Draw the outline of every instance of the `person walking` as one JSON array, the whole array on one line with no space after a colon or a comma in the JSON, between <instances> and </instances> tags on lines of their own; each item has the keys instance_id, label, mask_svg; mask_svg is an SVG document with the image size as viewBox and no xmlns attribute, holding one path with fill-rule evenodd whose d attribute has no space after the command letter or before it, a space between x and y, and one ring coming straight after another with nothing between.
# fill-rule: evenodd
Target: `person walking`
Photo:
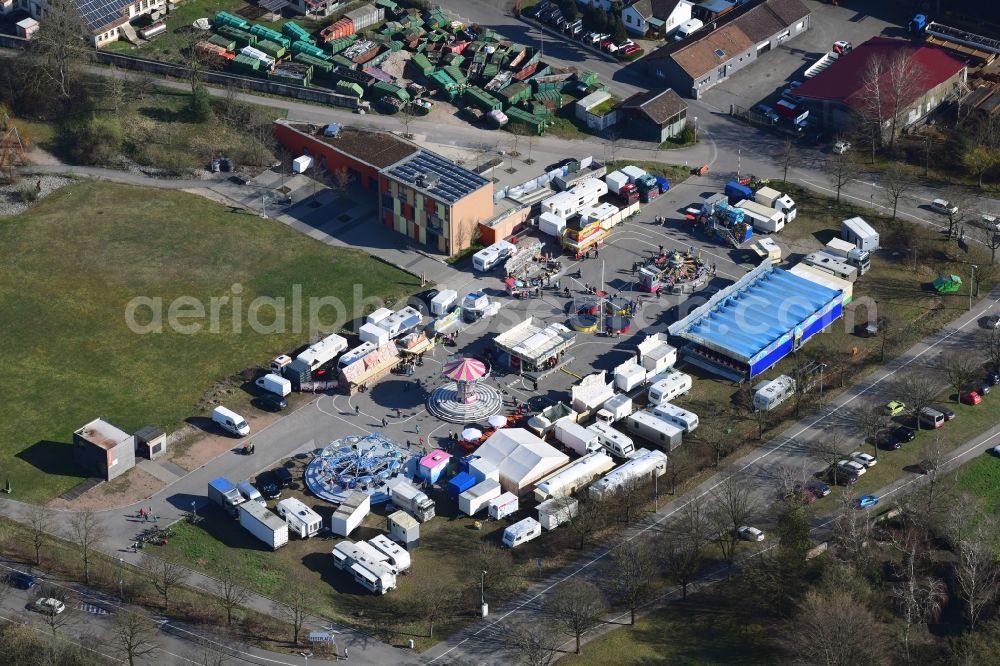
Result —
<instances>
[{"instance_id":1,"label":"person walking","mask_svg":"<svg viewBox=\"0 0 1000 666\"><path fill-rule=\"evenodd\" d=\"M421 430L421 426L419 422L415 424L415 432L418 434L420 434Z\"/></svg>"},{"instance_id":2,"label":"person walking","mask_svg":"<svg viewBox=\"0 0 1000 666\"><path fill-rule=\"evenodd\" d=\"M144 508L142 507L140 507L138 511L138 514L140 518L144 518Z\"/></svg>"},{"instance_id":3,"label":"person walking","mask_svg":"<svg viewBox=\"0 0 1000 666\"><path fill-rule=\"evenodd\" d=\"M381 420L381 424L383 428L387 427L388 423L387 419L384 416Z\"/></svg>"},{"instance_id":4,"label":"person walking","mask_svg":"<svg viewBox=\"0 0 1000 666\"><path fill-rule=\"evenodd\" d=\"M421 449L424 447L424 443L425 441L423 437L422 436L418 438L418 442L419 446Z\"/></svg>"},{"instance_id":5,"label":"person walking","mask_svg":"<svg viewBox=\"0 0 1000 666\"><path fill-rule=\"evenodd\" d=\"M396 407L395 410L396 417L397 419L401 418L401 412L400 408Z\"/></svg>"},{"instance_id":6,"label":"person walking","mask_svg":"<svg viewBox=\"0 0 1000 666\"><path fill-rule=\"evenodd\" d=\"M360 409L359 405L355 405L354 409L355 411L356 416L359 415L360 411Z\"/></svg>"}]
</instances>

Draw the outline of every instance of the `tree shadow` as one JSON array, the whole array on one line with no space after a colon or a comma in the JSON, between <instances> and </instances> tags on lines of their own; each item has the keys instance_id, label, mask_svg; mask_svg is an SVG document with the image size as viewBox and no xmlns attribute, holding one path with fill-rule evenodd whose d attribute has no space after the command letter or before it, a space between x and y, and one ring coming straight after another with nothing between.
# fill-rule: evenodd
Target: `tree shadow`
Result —
<instances>
[{"instance_id":1,"label":"tree shadow","mask_svg":"<svg viewBox=\"0 0 1000 666\"><path fill-rule=\"evenodd\" d=\"M183 122L187 120L187 114L186 110L182 110L178 111L167 108L159 107L141 107L136 111L141 115L158 122L171 123Z\"/></svg>"}]
</instances>

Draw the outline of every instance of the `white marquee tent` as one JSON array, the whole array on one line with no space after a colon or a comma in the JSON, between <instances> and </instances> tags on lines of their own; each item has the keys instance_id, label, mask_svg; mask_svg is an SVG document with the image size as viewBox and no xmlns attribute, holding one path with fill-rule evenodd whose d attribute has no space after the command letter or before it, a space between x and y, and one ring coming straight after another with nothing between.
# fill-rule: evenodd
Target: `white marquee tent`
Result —
<instances>
[{"instance_id":1,"label":"white marquee tent","mask_svg":"<svg viewBox=\"0 0 1000 666\"><path fill-rule=\"evenodd\" d=\"M506 428L498 431L487 439L476 451L476 455L492 463L499 469L501 486L505 491L521 494L528 491L534 483L569 462L568 456L548 444L524 428Z\"/></svg>"}]
</instances>

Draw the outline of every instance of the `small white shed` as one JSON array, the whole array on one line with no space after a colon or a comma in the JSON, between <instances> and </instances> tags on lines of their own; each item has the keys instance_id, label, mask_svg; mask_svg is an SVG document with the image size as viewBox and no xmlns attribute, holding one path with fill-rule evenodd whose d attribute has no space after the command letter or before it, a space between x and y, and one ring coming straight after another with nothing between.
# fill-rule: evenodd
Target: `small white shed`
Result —
<instances>
[{"instance_id":1,"label":"small white shed","mask_svg":"<svg viewBox=\"0 0 1000 666\"><path fill-rule=\"evenodd\" d=\"M292 169L293 173L303 173L313 166L313 158L307 155L303 155L293 159L292 164Z\"/></svg>"},{"instance_id":2,"label":"small white shed","mask_svg":"<svg viewBox=\"0 0 1000 666\"><path fill-rule=\"evenodd\" d=\"M370 511L370 497L365 493L358 491L352 491L346 497L331 517L331 530L334 534L347 537L360 524Z\"/></svg>"},{"instance_id":3,"label":"small white shed","mask_svg":"<svg viewBox=\"0 0 1000 666\"><path fill-rule=\"evenodd\" d=\"M401 544L409 550L419 546L420 536L420 523L415 518L405 511L398 510L387 517L388 531L391 538Z\"/></svg>"},{"instance_id":4,"label":"small white shed","mask_svg":"<svg viewBox=\"0 0 1000 666\"><path fill-rule=\"evenodd\" d=\"M548 530L552 530L560 525L568 522L578 514L578 502L575 498L569 497L557 497L545 501L537 505L538 515L538 520L544 529Z\"/></svg>"}]
</instances>

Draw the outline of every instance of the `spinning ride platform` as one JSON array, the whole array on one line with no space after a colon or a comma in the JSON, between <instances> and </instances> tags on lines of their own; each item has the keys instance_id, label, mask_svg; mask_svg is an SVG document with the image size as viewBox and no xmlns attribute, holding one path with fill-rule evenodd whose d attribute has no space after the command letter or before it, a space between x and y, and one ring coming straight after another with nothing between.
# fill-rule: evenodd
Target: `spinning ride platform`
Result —
<instances>
[{"instance_id":1,"label":"spinning ride platform","mask_svg":"<svg viewBox=\"0 0 1000 666\"><path fill-rule=\"evenodd\" d=\"M315 496L339 504L351 490L368 493L372 504L386 503L389 499L386 485L391 479L406 473L409 461L416 459L405 448L377 433L366 436L349 436L335 440L320 451L315 459L307 465L304 475L304 483Z\"/></svg>"}]
</instances>

